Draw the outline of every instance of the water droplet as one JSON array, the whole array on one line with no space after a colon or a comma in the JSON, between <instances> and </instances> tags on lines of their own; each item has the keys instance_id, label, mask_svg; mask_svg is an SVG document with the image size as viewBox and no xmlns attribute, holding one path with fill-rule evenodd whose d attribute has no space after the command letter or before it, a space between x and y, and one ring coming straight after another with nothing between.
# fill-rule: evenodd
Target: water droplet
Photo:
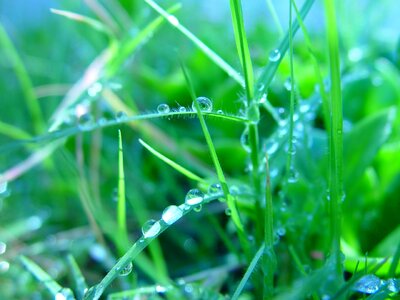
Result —
<instances>
[{"instance_id":1,"label":"water droplet","mask_svg":"<svg viewBox=\"0 0 400 300\"><path fill-rule=\"evenodd\" d=\"M62 292L58 292L55 296L55 298L53 299L58 300L67 300L67 298Z\"/></svg>"},{"instance_id":2,"label":"water droplet","mask_svg":"<svg viewBox=\"0 0 400 300\"><path fill-rule=\"evenodd\" d=\"M180 106L178 110L180 111L178 112L186 112L187 110L184 106Z\"/></svg>"},{"instance_id":3,"label":"water droplet","mask_svg":"<svg viewBox=\"0 0 400 300\"><path fill-rule=\"evenodd\" d=\"M298 172L294 169L292 168L289 170L288 183L293 183L297 182L299 176Z\"/></svg>"},{"instance_id":4,"label":"water droplet","mask_svg":"<svg viewBox=\"0 0 400 300\"><path fill-rule=\"evenodd\" d=\"M132 272L133 266L132 262L129 262L126 266L122 268L123 269L119 272L119 276L126 276L130 274Z\"/></svg>"},{"instance_id":5,"label":"water droplet","mask_svg":"<svg viewBox=\"0 0 400 300\"><path fill-rule=\"evenodd\" d=\"M157 108L158 113L163 114L169 113L170 112L170 108L169 105L168 105L164 103L160 104L159 104Z\"/></svg>"},{"instance_id":6,"label":"water droplet","mask_svg":"<svg viewBox=\"0 0 400 300\"><path fill-rule=\"evenodd\" d=\"M351 48L348 53L348 57L350 61L355 62L356 62L362 59L364 55L364 54L362 49L358 47L354 47L356 48Z\"/></svg>"},{"instance_id":7,"label":"water droplet","mask_svg":"<svg viewBox=\"0 0 400 300\"><path fill-rule=\"evenodd\" d=\"M192 189L186 194L185 201L186 204L191 206L201 204L204 198L204 195L200 190L196 189Z\"/></svg>"},{"instance_id":8,"label":"water droplet","mask_svg":"<svg viewBox=\"0 0 400 300\"><path fill-rule=\"evenodd\" d=\"M160 231L161 227L159 222L151 219L152 220L148 220L143 226L142 229L143 237L146 238L151 238L157 235Z\"/></svg>"},{"instance_id":9,"label":"water droplet","mask_svg":"<svg viewBox=\"0 0 400 300\"><path fill-rule=\"evenodd\" d=\"M0 242L0 255L4 254L6 251L7 246L6 243L2 242Z\"/></svg>"},{"instance_id":10,"label":"water droplet","mask_svg":"<svg viewBox=\"0 0 400 300\"><path fill-rule=\"evenodd\" d=\"M82 114L79 118L78 124L80 129L87 129L92 123L92 116L88 113Z\"/></svg>"},{"instance_id":11,"label":"water droplet","mask_svg":"<svg viewBox=\"0 0 400 300\"><path fill-rule=\"evenodd\" d=\"M296 154L296 147L293 139L292 144L292 146L290 150L290 146L288 143L285 147L285 150L288 154L293 156L294 155Z\"/></svg>"},{"instance_id":12,"label":"water droplet","mask_svg":"<svg viewBox=\"0 0 400 300\"><path fill-rule=\"evenodd\" d=\"M270 169L270 176L271 178L275 178L278 174L279 173L279 169L277 168L272 168L274 169Z\"/></svg>"},{"instance_id":13,"label":"water droplet","mask_svg":"<svg viewBox=\"0 0 400 300\"><path fill-rule=\"evenodd\" d=\"M343 191L341 198L341 202L344 202L346 198L346 195Z\"/></svg>"},{"instance_id":14,"label":"water droplet","mask_svg":"<svg viewBox=\"0 0 400 300\"><path fill-rule=\"evenodd\" d=\"M196 100L199 106L201 111L208 112L212 111L213 105L212 106L212 102L209 98L205 97L198 97ZM192 103L192 108L194 112L198 111L196 109L195 102Z\"/></svg>"},{"instance_id":15,"label":"water droplet","mask_svg":"<svg viewBox=\"0 0 400 300\"><path fill-rule=\"evenodd\" d=\"M263 104L267 103L267 95L265 92L260 99L259 102L261 104Z\"/></svg>"},{"instance_id":16,"label":"water droplet","mask_svg":"<svg viewBox=\"0 0 400 300\"><path fill-rule=\"evenodd\" d=\"M249 153L251 152L251 149L249 139L249 132L248 127L246 127L241 136L240 139L241 144L244 150Z\"/></svg>"},{"instance_id":17,"label":"water droplet","mask_svg":"<svg viewBox=\"0 0 400 300\"><path fill-rule=\"evenodd\" d=\"M279 147L279 143L275 141L269 141L266 146L266 150L268 155L270 156L274 154L278 149Z\"/></svg>"},{"instance_id":18,"label":"water droplet","mask_svg":"<svg viewBox=\"0 0 400 300\"><path fill-rule=\"evenodd\" d=\"M1 178L1 175L0 178L0 196L3 196L1 195L6 194L8 186L8 182L7 181L3 181Z\"/></svg>"},{"instance_id":19,"label":"water droplet","mask_svg":"<svg viewBox=\"0 0 400 300\"><path fill-rule=\"evenodd\" d=\"M222 187L220 183L213 183L215 184L211 184L208 189L208 193L212 195L214 194L218 194L218 193L222 192Z\"/></svg>"},{"instance_id":20,"label":"water droplet","mask_svg":"<svg viewBox=\"0 0 400 300\"><path fill-rule=\"evenodd\" d=\"M94 260L98 262L106 261L105 260L107 256L107 253L104 247L98 244L94 244L94 245L90 247L89 252L90 257Z\"/></svg>"},{"instance_id":21,"label":"water droplet","mask_svg":"<svg viewBox=\"0 0 400 300\"><path fill-rule=\"evenodd\" d=\"M239 187L235 186L237 185L234 185L230 186L229 190L232 195L236 195L239 194L240 190Z\"/></svg>"},{"instance_id":22,"label":"water droplet","mask_svg":"<svg viewBox=\"0 0 400 300\"><path fill-rule=\"evenodd\" d=\"M172 25L176 27L177 26L179 25L179 21L176 17L172 15L168 15L167 20L168 18L168 20Z\"/></svg>"},{"instance_id":23,"label":"water droplet","mask_svg":"<svg viewBox=\"0 0 400 300\"><path fill-rule=\"evenodd\" d=\"M257 90L261 92L264 90L265 86L263 83L259 83L257 86Z\"/></svg>"},{"instance_id":24,"label":"water droplet","mask_svg":"<svg viewBox=\"0 0 400 300\"><path fill-rule=\"evenodd\" d=\"M97 121L97 123L99 126L103 126L106 125L108 121L106 120L108 119L101 117L103 118L99 118Z\"/></svg>"},{"instance_id":25,"label":"water droplet","mask_svg":"<svg viewBox=\"0 0 400 300\"><path fill-rule=\"evenodd\" d=\"M163 286L159 285L156 285L155 290L156 292L161 294L166 292L167 290L167 288Z\"/></svg>"},{"instance_id":26,"label":"water droplet","mask_svg":"<svg viewBox=\"0 0 400 300\"><path fill-rule=\"evenodd\" d=\"M377 276L370 274L368 274L359 279L356 283L354 287L354 291L355 290L362 293L368 294L372 294L377 292L382 284L382 281Z\"/></svg>"},{"instance_id":27,"label":"water droplet","mask_svg":"<svg viewBox=\"0 0 400 300\"><path fill-rule=\"evenodd\" d=\"M0 261L0 275L1 273L5 273L9 270L10 266L9 262L5 261Z\"/></svg>"},{"instance_id":28,"label":"water droplet","mask_svg":"<svg viewBox=\"0 0 400 300\"><path fill-rule=\"evenodd\" d=\"M400 283L399 279L397 279L391 278L386 281L386 283L388 290L394 293L399 293L400 289Z\"/></svg>"},{"instance_id":29,"label":"water droplet","mask_svg":"<svg viewBox=\"0 0 400 300\"><path fill-rule=\"evenodd\" d=\"M30 216L26 221L26 226L29 230L33 231L38 229L42 226L43 222L42 218L38 216Z\"/></svg>"},{"instance_id":30,"label":"water droplet","mask_svg":"<svg viewBox=\"0 0 400 300\"><path fill-rule=\"evenodd\" d=\"M119 121L120 121L124 120L127 116L125 112L121 111L117 112L116 116L116 120Z\"/></svg>"},{"instance_id":31,"label":"water droplet","mask_svg":"<svg viewBox=\"0 0 400 300\"><path fill-rule=\"evenodd\" d=\"M202 209L202 204L196 206L192 209L196 212L200 212Z\"/></svg>"},{"instance_id":32,"label":"water droplet","mask_svg":"<svg viewBox=\"0 0 400 300\"><path fill-rule=\"evenodd\" d=\"M283 227L279 227L277 230L277 234L280 236L284 236L286 233L286 229Z\"/></svg>"},{"instance_id":33,"label":"water droplet","mask_svg":"<svg viewBox=\"0 0 400 300\"><path fill-rule=\"evenodd\" d=\"M291 78L289 78L285 80L284 85L284 86L287 91L291 91L292 89L292 83Z\"/></svg>"},{"instance_id":34,"label":"water droplet","mask_svg":"<svg viewBox=\"0 0 400 300\"><path fill-rule=\"evenodd\" d=\"M223 114L223 110L219 109L218 111L217 109L217 114Z\"/></svg>"},{"instance_id":35,"label":"water droplet","mask_svg":"<svg viewBox=\"0 0 400 300\"><path fill-rule=\"evenodd\" d=\"M302 103L299 108L299 111L304 114L305 113L307 113L310 109L311 108L309 104L307 103Z\"/></svg>"},{"instance_id":36,"label":"water droplet","mask_svg":"<svg viewBox=\"0 0 400 300\"><path fill-rule=\"evenodd\" d=\"M98 95L102 90L103 87L101 83L97 82L96 82L89 87L87 92L90 97L94 97Z\"/></svg>"},{"instance_id":37,"label":"water droplet","mask_svg":"<svg viewBox=\"0 0 400 300\"><path fill-rule=\"evenodd\" d=\"M271 51L269 57L270 62L275 62L279 61L280 57L281 59L281 54L279 50L280 49L275 49Z\"/></svg>"},{"instance_id":38,"label":"water droplet","mask_svg":"<svg viewBox=\"0 0 400 300\"><path fill-rule=\"evenodd\" d=\"M174 223L182 217L183 213L183 212L179 207L175 205L172 205L165 208L162 214L162 219L166 224L170 225Z\"/></svg>"},{"instance_id":39,"label":"water droplet","mask_svg":"<svg viewBox=\"0 0 400 300\"><path fill-rule=\"evenodd\" d=\"M231 216L232 211L231 210L228 206L225 210L225 214L228 216Z\"/></svg>"},{"instance_id":40,"label":"water droplet","mask_svg":"<svg viewBox=\"0 0 400 300\"><path fill-rule=\"evenodd\" d=\"M74 299L74 296L71 290L67 288L62 288L55 296L54 300L65 300Z\"/></svg>"}]
</instances>

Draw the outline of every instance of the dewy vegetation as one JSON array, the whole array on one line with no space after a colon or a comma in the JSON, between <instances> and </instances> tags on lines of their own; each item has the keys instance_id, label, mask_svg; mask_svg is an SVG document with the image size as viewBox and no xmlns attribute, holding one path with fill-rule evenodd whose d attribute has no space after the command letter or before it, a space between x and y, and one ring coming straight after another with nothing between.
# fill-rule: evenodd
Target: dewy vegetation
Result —
<instances>
[{"instance_id":1,"label":"dewy vegetation","mask_svg":"<svg viewBox=\"0 0 400 300\"><path fill-rule=\"evenodd\" d=\"M86 0L84 7L72 1L45 12L47 16L36 28L20 28L5 14L1 13L0 37L2 93L0 128L1 171L0 176L0 281L1 299L246 299L400 299L400 226L399 222L400 162L400 45L396 24L383 25L376 11L395 11L397 1L364 2L368 23L360 14L358 5L335 0L275 1L186 1L182 4L171 1Z\"/></svg>"}]
</instances>

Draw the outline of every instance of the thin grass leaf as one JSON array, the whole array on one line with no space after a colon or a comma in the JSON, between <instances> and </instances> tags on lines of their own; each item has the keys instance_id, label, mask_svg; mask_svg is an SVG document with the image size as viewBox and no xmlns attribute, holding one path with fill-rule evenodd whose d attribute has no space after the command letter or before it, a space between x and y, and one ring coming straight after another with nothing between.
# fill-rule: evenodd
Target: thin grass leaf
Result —
<instances>
[{"instance_id":1,"label":"thin grass leaf","mask_svg":"<svg viewBox=\"0 0 400 300\"><path fill-rule=\"evenodd\" d=\"M119 142L118 153L118 189L117 212L118 234L121 239L127 239L126 214L126 209L125 186L125 178L124 171L123 154L122 139L121 130L118 130L118 138Z\"/></svg>"},{"instance_id":2,"label":"thin grass leaf","mask_svg":"<svg viewBox=\"0 0 400 300\"><path fill-rule=\"evenodd\" d=\"M280 21L278 16L274 5L272 2L272 0L266 0L266 1L268 8L268 9L271 14L273 20L278 31L280 37L281 39L284 35L284 32Z\"/></svg>"},{"instance_id":3,"label":"thin grass leaf","mask_svg":"<svg viewBox=\"0 0 400 300\"><path fill-rule=\"evenodd\" d=\"M400 272L400 241L399 241L395 252L393 255L393 259L389 269L388 274L387 272L389 278L391 277L395 277L396 273L399 272Z\"/></svg>"},{"instance_id":4,"label":"thin grass leaf","mask_svg":"<svg viewBox=\"0 0 400 300\"><path fill-rule=\"evenodd\" d=\"M106 35L111 37L113 35L112 30L111 32L107 26L106 26L101 22L90 17L86 16L80 14L65 10L62 10L51 8L50 11L55 14L59 15L86 25L99 32L105 33Z\"/></svg>"},{"instance_id":5,"label":"thin grass leaf","mask_svg":"<svg viewBox=\"0 0 400 300\"><path fill-rule=\"evenodd\" d=\"M133 244L133 245L117 262L101 281L100 283L90 288L85 295L84 300L95 300L99 299L104 292L107 287L119 276L121 270L134 260L146 247L162 233L171 226L167 223L163 220L159 220L150 228L151 232L151 235L143 236ZM185 204L181 204L178 208L182 213L174 222L183 217L187 214L191 212L196 206L189 206ZM203 197L203 204L206 204L219 198L224 196L222 193L209 196ZM163 280L165 281L160 284L168 284L168 281Z\"/></svg>"},{"instance_id":6,"label":"thin grass leaf","mask_svg":"<svg viewBox=\"0 0 400 300\"><path fill-rule=\"evenodd\" d=\"M34 133L39 134L44 131L45 125L41 109L37 98L35 93L33 84L29 75L22 61L10 39L7 34L2 24L0 22L0 46L4 49L4 53L6 57L10 60L12 66L21 86L22 93L24 96L25 104L31 116L33 125Z\"/></svg>"},{"instance_id":7,"label":"thin grass leaf","mask_svg":"<svg viewBox=\"0 0 400 300\"><path fill-rule=\"evenodd\" d=\"M273 78L279 65L286 53L289 47L289 32L288 32L276 50L276 54L277 59L274 59L267 64L262 73L258 79L256 85L258 87L256 95L256 99L261 99L263 94L265 94L270 85ZM300 14L303 20L304 20L312 6L315 0L306 0L301 9ZM298 24L297 20L293 22L292 28L293 38L299 28L299 24Z\"/></svg>"},{"instance_id":8,"label":"thin grass leaf","mask_svg":"<svg viewBox=\"0 0 400 300\"><path fill-rule=\"evenodd\" d=\"M244 289L250 277L255 270L258 263L260 259L264 253L265 245L263 244L256 253L251 262L244 275L234 293L232 296L231 300L237 300Z\"/></svg>"},{"instance_id":9,"label":"thin grass leaf","mask_svg":"<svg viewBox=\"0 0 400 300\"><path fill-rule=\"evenodd\" d=\"M18 140L31 139L32 137L31 135L22 129L14 126L10 124L5 123L1 121L0 122L0 134L10 137L10 138Z\"/></svg>"},{"instance_id":10,"label":"thin grass leaf","mask_svg":"<svg viewBox=\"0 0 400 300\"><path fill-rule=\"evenodd\" d=\"M338 30L336 22L336 14L334 0L324 0L327 36L328 38L328 48L330 68L330 79L331 83L330 100L330 109L332 118L329 135L329 156L330 168L329 183L330 205L331 252L336 261L336 269L338 278L342 277L342 265L340 256L341 220L341 212L340 204L343 200L343 122L342 101L341 88L340 65L339 45Z\"/></svg>"},{"instance_id":11,"label":"thin grass leaf","mask_svg":"<svg viewBox=\"0 0 400 300\"><path fill-rule=\"evenodd\" d=\"M186 80L191 97L198 116L203 133L217 174L218 180L219 180L226 199L228 207L231 211L232 220L234 223L238 231L238 235L245 252L248 257L249 255L249 243L246 237L244 232L244 228L237 209L234 197L230 193L223 171L221 166L210 134L207 126L205 122L202 110L198 102L192 82L190 77L185 67L181 61L181 67Z\"/></svg>"},{"instance_id":12,"label":"thin grass leaf","mask_svg":"<svg viewBox=\"0 0 400 300\"><path fill-rule=\"evenodd\" d=\"M81 271L74 257L70 254L67 257L67 263L70 271L71 276L73 279L75 286L74 290L77 297L77 299L83 299L84 295L88 288L84 277L83 276Z\"/></svg>"},{"instance_id":13,"label":"thin grass leaf","mask_svg":"<svg viewBox=\"0 0 400 300\"><path fill-rule=\"evenodd\" d=\"M224 60L216 53L212 50L191 32L187 28L183 26L175 16L170 14L163 9L158 4L151 0L145 0L146 3L151 7L158 13L164 17L171 25L177 29L183 34L191 41L212 61L242 86L246 85L245 84L244 80L240 74Z\"/></svg>"},{"instance_id":14,"label":"thin grass leaf","mask_svg":"<svg viewBox=\"0 0 400 300\"><path fill-rule=\"evenodd\" d=\"M46 288L51 294L56 299L60 299L61 296L64 296L63 300L64 299L70 300L75 299L71 290L66 288L64 288L60 285L46 272L34 262L29 258L22 255L19 259L23 265L35 278L37 280L46 287Z\"/></svg>"},{"instance_id":15,"label":"thin grass leaf","mask_svg":"<svg viewBox=\"0 0 400 300\"><path fill-rule=\"evenodd\" d=\"M183 167L177 163L171 160L159 152L143 141L143 140L139 139L140 144L141 144L148 150L157 157L173 168L180 173L192 180L197 181L200 183L207 183L206 181L192 172Z\"/></svg>"}]
</instances>

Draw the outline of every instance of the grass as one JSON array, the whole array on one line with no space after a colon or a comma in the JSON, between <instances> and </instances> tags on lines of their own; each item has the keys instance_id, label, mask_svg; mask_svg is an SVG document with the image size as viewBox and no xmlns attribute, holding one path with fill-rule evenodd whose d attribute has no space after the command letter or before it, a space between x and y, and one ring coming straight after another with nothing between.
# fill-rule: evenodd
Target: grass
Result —
<instances>
[{"instance_id":1,"label":"grass","mask_svg":"<svg viewBox=\"0 0 400 300\"><path fill-rule=\"evenodd\" d=\"M262 6L238 0L213 5L215 17L203 12L199 1L181 3L149 0L138 2L108 0L100 2L87 1L87 7L65 2L47 12L37 27L18 27L3 14L0 36L6 72L0 72L3 95L0 128L1 173L0 178L0 284L3 299L297 299L399 299L400 256L398 206L400 155L398 121L400 67L395 37L396 19L382 23L375 17L367 24L353 11L352 18L371 27L368 37L347 26L349 9L340 1L324 0L321 7L308 0L299 7L297 1L264 1ZM395 2L378 4L387 13L395 9ZM386 43L381 43L381 31L392 34ZM366 14L378 14L371 8Z\"/></svg>"}]
</instances>

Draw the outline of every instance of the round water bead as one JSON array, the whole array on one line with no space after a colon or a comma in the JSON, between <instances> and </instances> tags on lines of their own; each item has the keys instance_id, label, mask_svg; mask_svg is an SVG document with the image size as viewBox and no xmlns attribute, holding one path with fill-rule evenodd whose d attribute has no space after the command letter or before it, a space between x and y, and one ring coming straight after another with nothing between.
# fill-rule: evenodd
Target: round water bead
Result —
<instances>
[{"instance_id":1,"label":"round water bead","mask_svg":"<svg viewBox=\"0 0 400 300\"><path fill-rule=\"evenodd\" d=\"M129 262L126 266L122 268L123 269L119 272L119 276L126 276L130 274L132 272L133 266L132 262Z\"/></svg>"},{"instance_id":2,"label":"round water bead","mask_svg":"<svg viewBox=\"0 0 400 300\"><path fill-rule=\"evenodd\" d=\"M183 213L183 212L178 206L172 205L164 209L163 213L162 214L162 219L166 224L170 225L174 223L182 217Z\"/></svg>"},{"instance_id":3,"label":"round water bead","mask_svg":"<svg viewBox=\"0 0 400 300\"><path fill-rule=\"evenodd\" d=\"M212 106L212 102L209 98L205 97L198 97L196 100L199 106L201 111L205 112L209 112L212 111L213 105ZM193 111L197 112L196 106L194 101L193 100L192 107Z\"/></svg>"},{"instance_id":4,"label":"round water bead","mask_svg":"<svg viewBox=\"0 0 400 300\"><path fill-rule=\"evenodd\" d=\"M275 49L270 52L269 59L271 62L275 62L279 61L280 57L281 59L281 54L279 50L280 49Z\"/></svg>"},{"instance_id":5,"label":"round water bead","mask_svg":"<svg viewBox=\"0 0 400 300\"><path fill-rule=\"evenodd\" d=\"M186 194L185 201L186 204L191 206L201 204L204 198L204 195L200 190L196 189L192 189Z\"/></svg>"},{"instance_id":6,"label":"round water bead","mask_svg":"<svg viewBox=\"0 0 400 300\"><path fill-rule=\"evenodd\" d=\"M208 189L208 193L211 194L217 194L221 192L222 192L222 187L220 183L213 183L215 184L211 184Z\"/></svg>"},{"instance_id":7,"label":"round water bead","mask_svg":"<svg viewBox=\"0 0 400 300\"><path fill-rule=\"evenodd\" d=\"M180 106L178 110L180 111L178 112L186 112L187 110L184 106Z\"/></svg>"},{"instance_id":8,"label":"round water bead","mask_svg":"<svg viewBox=\"0 0 400 300\"><path fill-rule=\"evenodd\" d=\"M7 248L7 247L6 243L0 241L0 255L5 253Z\"/></svg>"},{"instance_id":9,"label":"round water bead","mask_svg":"<svg viewBox=\"0 0 400 300\"><path fill-rule=\"evenodd\" d=\"M157 108L158 113L163 114L169 113L170 112L170 108L169 105L168 105L164 103L163 104L159 104Z\"/></svg>"},{"instance_id":10,"label":"round water bead","mask_svg":"<svg viewBox=\"0 0 400 300\"><path fill-rule=\"evenodd\" d=\"M382 281L377 276L370 274L368 274L359 279L356 283L354 287L354 291L355 290L362 293L368 294L372 294L377 292L382 284Z\"/></svg>"},{"instance_id":11,"label":"round water bead","mask_svg":"<svg viewBox=\"0 0 400 300\"><path fill-rule=\"evenodd\" d=\"M142 231L144 238L150 238L156 236L160 231L161 227L159 222L151 219L152 220L148 220L144 225L143 224Z\"/></svg>"}]
</instances>

